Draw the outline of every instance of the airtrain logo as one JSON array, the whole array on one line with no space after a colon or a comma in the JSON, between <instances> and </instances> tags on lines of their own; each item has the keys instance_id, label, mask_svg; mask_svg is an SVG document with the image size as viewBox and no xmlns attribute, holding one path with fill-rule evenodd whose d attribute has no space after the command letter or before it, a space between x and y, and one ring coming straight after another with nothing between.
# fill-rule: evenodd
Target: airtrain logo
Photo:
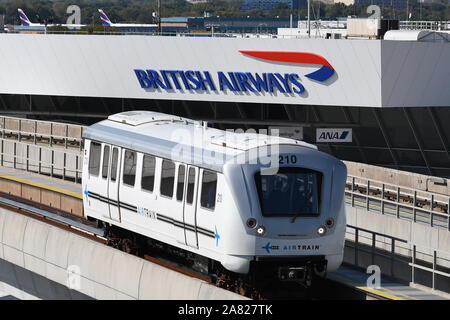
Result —
<instances>
[{"instance_id":1,"label":"airtrain logo","mask_svg":"<svg viewBox=\"0 0 450 320\"><path fill-rule=\"evenodd\" d=\"M305 89L301 81L298 73L290 73L266 72L262 73L254 72L228 72L218 71L215 77L208 71L190 70L174 70L134 69L135 74L142 89L150 90L154 89L159 90L165 90L212 91L251 92L263 92L272 93L276 91L283 94L300 95L304 93ZM239 50L239 52L246 56L268 61L311 65L321 65L320 69L304 76L310 79L322 83L329 79L334 74L335 70L325 58L315 53L296 51L273 51L251 50Z\"/></svg>"},{"instance_id":2,"label":"airtrain logo","mask_svg":"<svg viewBox=\"0 0 450 320\"><path fill-rule=\"evenodd\" d=\"M266 251L267 253L271 253L271 251L279 251L277 250L284 251L299 251L304 250L302 251L309 250L320 250L320 245L311 244L307 245L297 244L293 244L277 245L273 245L269 242L264 246L260 248L267 250Z\"/></svg>"}]
</instances>

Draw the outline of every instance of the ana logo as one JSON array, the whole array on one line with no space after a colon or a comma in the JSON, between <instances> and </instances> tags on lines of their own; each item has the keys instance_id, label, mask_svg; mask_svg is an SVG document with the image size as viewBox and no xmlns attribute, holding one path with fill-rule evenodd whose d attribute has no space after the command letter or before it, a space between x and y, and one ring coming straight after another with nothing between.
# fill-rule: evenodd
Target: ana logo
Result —
<instances>
[{"instance_id":1,"label":"ana logo","mask_svg":"<svg viewBox=\"0 0 450 320\"><path fill-rule=\"evenodd\" d=\"M322 129L318 128L316 132L316 142L352 142L352 129Z\"/></svg>"},{"instance_id":2,"label":"ana logo","mask_svg":"<svg viewBox=\"0 0 450 320\"><path fill-rule=\"evenodd\" d=\"M323 57L315 53L308 52L294 51L276 51L254 50L240 50L238 51L246 55L265 60L280 62L286 62L302 64L314 64L323 65L320 69L312 73L306 74L305 76L311 79L323 82L329 79L334 73L334 69L328 61Z\"/></svg>"}]
</instances>

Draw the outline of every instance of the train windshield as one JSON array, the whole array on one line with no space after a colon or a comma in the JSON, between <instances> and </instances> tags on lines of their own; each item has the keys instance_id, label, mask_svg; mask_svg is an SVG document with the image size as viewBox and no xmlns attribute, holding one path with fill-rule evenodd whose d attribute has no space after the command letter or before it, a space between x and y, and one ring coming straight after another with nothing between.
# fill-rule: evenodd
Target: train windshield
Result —
<instances>
[{"instance_id":1,"label":"train windshield","mask_svg":"<svg viewBox=\"0 0 450 320\"><path fill-rule=\"evenodd\" d=\"M258 172L255 176L255 181L257 188L263 217L264 216L304 216L319 215L319 210L322 179L322 173L312 170L294 167L281 167L276 174L270 175L263 175Z\"/></svg>"}]
</instances>

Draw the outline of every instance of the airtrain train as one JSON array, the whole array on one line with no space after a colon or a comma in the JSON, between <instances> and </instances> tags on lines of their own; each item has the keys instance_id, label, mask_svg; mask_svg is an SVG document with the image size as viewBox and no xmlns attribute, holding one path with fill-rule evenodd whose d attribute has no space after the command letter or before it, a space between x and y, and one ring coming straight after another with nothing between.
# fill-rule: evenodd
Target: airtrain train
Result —
<instances>
[{"instance_id":1,"label":"airtrain train","mask_svg":"<svg viewBox=\"0 0 450 320\"><path fill-rule=\"evenodd\" d=\"M314 146L301 141L253 133L233 133L208 127L205 123L171 115L147 111L131 111L112 115L107 119L88 127L84 132L84 153L82 182L85 216L111 226L115 226L207 259L234 273L247 274L266 267L271 268L279 279L303 281L313 274L336 270L342 262L346 221L344 199L344 190L347 171L342 161L320 151Z\"/></svg>"}]
</instances>

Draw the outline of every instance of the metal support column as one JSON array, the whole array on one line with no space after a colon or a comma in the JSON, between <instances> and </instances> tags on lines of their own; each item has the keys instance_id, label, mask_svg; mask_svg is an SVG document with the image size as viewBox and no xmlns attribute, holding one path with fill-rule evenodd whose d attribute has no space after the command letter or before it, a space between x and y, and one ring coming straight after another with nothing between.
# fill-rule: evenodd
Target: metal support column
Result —
<instances>
[{"instance_id":1,"label":"metal support column","mask_svg":"<svg viewBox=\"0 0 450 320\"><path fill-rule=\"evenodd\" d=\"M399 169L398 161L396 156L392 148L392 146L383 122L380 115L378 110L376 108L372 108L373 110L374 115L378 123L380 129L385 140L387 146L391 154L392 159L397 169Z\"/></svg>"},{"instance_id":2,"label":"metal support column","mask_svg":"<svg viewBox=\"0 0 450 320\"><path fill-rule=\"evenodd\" d=\"M418 147L421 153L423 159L428 169L429 174L433 176L434 172L431 167L428 159L424 151L424 149L416 128L415 124L407 108L403 107L403 110L405 115L413 134L416 141Z\"/></svg>"},{"instance_id":3,"label":"metal support column","mask_svg":"<svg viewBox=\"0 0 450 320\"><path fill-rule=\"evenodd\" d=\"M368 163L367 158L362 148L361 147L356 130L353 130L352 136L358 149L361 156L362 160L364 163ZM345 117L347 122L349 122L349 124L353 124L354 122L350 113L346 107L341 106L341 109Z\"/></svg>"}]
</instances>

